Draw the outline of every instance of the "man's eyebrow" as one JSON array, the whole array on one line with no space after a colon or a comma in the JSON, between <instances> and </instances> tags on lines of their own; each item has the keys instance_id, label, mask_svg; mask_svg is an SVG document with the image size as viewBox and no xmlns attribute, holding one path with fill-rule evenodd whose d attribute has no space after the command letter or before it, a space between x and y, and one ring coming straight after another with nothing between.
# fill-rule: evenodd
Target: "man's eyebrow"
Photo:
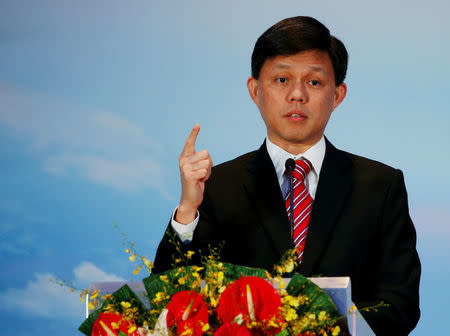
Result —
<instances>
[{"instance_id":1,"label":"man's eyebrow","mask_svg":"<svg viewBox=\"0 0 450 336\"><path fill-rule=\"evenodd\" d=\"M288 69L292 68L292 66L288 64L278 63L280 64L276 64L273 66L273 70L281 70ZM319 66L311 65L307 67L311 70L315 72L321 72L321 73L325 72L323 68L324 67Z\"/></svg>"},{"instance_id":2,"label":"man's eyebrow","mask_svg":"<svg viewBox=\"0 0 450 336\"><path fill-rule=\"evenodd\" d=\"M278 64L280 63L276 64L273 66L273 70L280 70L287 69L291 68L291 66L287 64Z\"/></svg>"},{"instance_id":3,"label":"man's eyebrow","mask_svg":"<svg viewBox=\"0 0 450 336\"><path fill-rule=\"evenodd\" d=\"M323 67L319 66L315 66L312 65L308 67L313 71L317 72L321 72L321 73L325 72Z\"/></svg>"}]
</instances>

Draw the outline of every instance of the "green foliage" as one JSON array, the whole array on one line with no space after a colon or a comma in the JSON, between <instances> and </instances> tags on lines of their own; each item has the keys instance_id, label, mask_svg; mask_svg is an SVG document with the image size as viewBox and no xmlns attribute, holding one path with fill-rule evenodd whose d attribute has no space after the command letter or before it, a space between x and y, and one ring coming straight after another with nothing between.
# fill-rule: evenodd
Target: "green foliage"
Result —
<instances>
[{"instance_id":1,"label":"green foliage","mask_svg":"<svg viewBox=\"0 0 450 336\"><path fill-rule=\"evenodd\" d=\"M160 312L166 307L169 302L171 297L176 293L185 290L193 290L193 284L196 278L192 276L194 269L198 266L184 266L157 274L152 274L143 280L144 284L150 304L151 310L155 310ZM149 319L150 326L153 326L156 322L158 315L152 314ZM166 294L167 299L157 300L155 301L158 293L162 293ZM166 278L166 281L162 280ZM184 279L184 281L180 280Z\"/></svg>"},{"instance_id":2,"label":"green foliage","mask_svg":"<svg viewBox=\"0 0 450 336\"><path fill-rule=\"evenodd\" d=\"M180 291L187 290L191 290L193 282L196 281L194 277L190 276L193 272L193 268L197 266L188 266L184 267L181 267L163 272L158 274L152 274L143 280L144 285L149 299L150 305L158 292L164 292L171 296L176 293ZM184 284L180 284L180 279L186 276L186 281ZM161 277L167 276L168 282L163 281ZM157 309L155 305L152 305L152 308Z\"/></svg>"},{"instance_id":3,"label":"green foliage","mask_svg":"<svg viewBox=\"0 0 450 336\"><path fill-rule=\"evenodd\" d=\"M234 281L238 279L242 276L255 276L263 278L265 278L266 272L266 270L257 268L254 268L242 266L226 263L222 263L225 268L224 275L224 276L228 283ZM206 266L208 272L209 266L210 268L213 263L209 262Z\"/></svg>"},{"instance_id":4,"label":"green foliage","mask_svg":"<svg viewBox=\"0 0 450 336\"><path fill-rule=\"evenodd\" d=\"M271 278L267 271L263 269L240 266L219 261L220 249L210 251L211 255L201 258L203 266L180 266L180 264L187 265L194 253L189 251L181 258L174 260L174 264L179 266L165 272L157 274L152 274L143 280L151 308L149 312L132 290L126 284L122 287L103 303L99 309L89 315L88 319L78 329L87 336L91 335L94 322L109 304L119 307L116 311L120 312L120 305L121 301L129 302L133 307L138 309L135 322L139 327L146 323L150 328L154 326L162 310L167 307L173 295L183 290L192 290L205 295L202 289L207 283L205 302L211 305L213 301L217 302L224 287L242 276L253 276L263 278ZM323 331L335 324L338 318L337 308L329 296L311 281L296 272L284 292L294 297L302 297L302 303L294 308L298 316L299 321L313 314L314 324L299 322L301 325L291 325L286 329L280 332L275 336L287 336L294 332L309 330L310 331ZM284 265L279 266L278 275L284 273L290 264L289 255L284 260ZM209 323L213 326L212 332L220 323L216 318L215 314L211 314ZM122 333L118 336L128 336Z\"/></svg>"},{"instance_id":5,"label":"green foliage","mask_svg":"<svg viewBox=\"0 0 450 336\"><path fill-rule=\"evenodd\" d=\"M289 336L289 332L286 328L285 330L283 330L279 333L275 335L277 336Z\"/></svg>"},{"instance_id":6,"label":"green foliage","mask_svg":"<svg viewBox=\"0 0 450 336\"><path fill-rule=\"evenodd\" d=\"M132 290L126 284L111 295L111 298L105 300L102 304L100 308L91 313L87 319L80 325L79 330L83 333L88 336L92 336L92 330L94 323L98 318L100 313L102 313L109 304L113 304L115 306L120 307L120 301L131 302L132 306L138 308L139 316L137 323L141 320L145 319L148 315L148 311L143 304Z\"/></svg>"},{"instance_id":7,"label":"green foliage","mask_svg":"<svg viewBox=\"0 0 450 336\"><path fill-rule=\"evenodd\" d=\"M286 289L289 295L294 296L298 296L300 295L309 297L306 303L299 306L297 310L298 317L308 313L312 313L317 315L324 310L331 319L336 319L338 316L337 308L331 298L319 287L305 277L297 273L296 272L291 279Z\"/></svg>"}]
</instances>

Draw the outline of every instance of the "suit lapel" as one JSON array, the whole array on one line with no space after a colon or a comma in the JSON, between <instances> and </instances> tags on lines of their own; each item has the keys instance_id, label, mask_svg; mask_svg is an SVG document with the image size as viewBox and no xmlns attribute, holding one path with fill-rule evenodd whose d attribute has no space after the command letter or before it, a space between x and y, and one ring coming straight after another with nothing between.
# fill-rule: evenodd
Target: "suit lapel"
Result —
<instances>
[{"instance_id":1,"label":"suit lapel","mask_svg":"<svg viewBox=\"0 0 450 336\"><path fill-rule=\"evenodd\" d=\"M248 168L249 178L245 184L245 188L248 194L248 198L252 203L260 221L272 242L274 247L280 258L286 250L293 247L290 230L290 226L280 188L274 166L267 151L265 141L256 154L254 160L251 161Z\"/></svg>"},{"instance_id":2,"label":"suit lapel","mask_svg":"<svg viewBox=\"0 0 450 336\"><path fill-rule=\"evenodd\" d=\"M326 153L320 174L319 181L308 231L308 235L305 244L304 254L302 264L300 268L301 273L308 275L313 275L315 271L315 267L327 246L341 209L351 188L352 182L351 165L351 161L344 153L339 151L326 140Z\"/></svg>"}]
</instances>

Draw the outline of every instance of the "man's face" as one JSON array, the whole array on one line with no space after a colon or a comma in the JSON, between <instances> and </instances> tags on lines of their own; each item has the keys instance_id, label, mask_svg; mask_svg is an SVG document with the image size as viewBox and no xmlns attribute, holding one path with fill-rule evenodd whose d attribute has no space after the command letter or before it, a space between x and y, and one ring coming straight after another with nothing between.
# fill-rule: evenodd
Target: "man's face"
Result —
<instances>
[{"instance_id":1,"label":"man's face","mask_svg":"<svg viewBox=\"0 0 450 336\"><path fill-rule=\"evenodd\" d=\"M346 85L342 84L336 87L334 72L330 58L325 51L315 50L309 50L290 56L277 56L266 61L263 66L258 80L249 77L247 84L251 97L258 107L267 127L268 138L274 143L293 154L302 153L320 140L332 112L344 98L346 93Z\"/></svg>"}]
</instances>

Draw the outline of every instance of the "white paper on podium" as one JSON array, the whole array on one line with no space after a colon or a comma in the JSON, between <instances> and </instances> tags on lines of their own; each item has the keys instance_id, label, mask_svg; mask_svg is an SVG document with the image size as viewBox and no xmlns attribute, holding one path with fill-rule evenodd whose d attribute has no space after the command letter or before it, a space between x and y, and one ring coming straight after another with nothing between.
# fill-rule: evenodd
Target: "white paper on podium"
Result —
<instances>
[{"instance_id":1,"label":"white paper on podium","mask_svg":"<svg viewBox=\"0 0 450 336\"><path fill-rule=\"evenodd\" d=\"M357 309L352 311L350 315L351 308L353 304L351 297L351 282L349 277L314 277L312 278L307 278L318 286L328 294L336 305L339 315L347 315L347 323L351 336L375 336L375 334Z\"/></svg>"},{"instance_id":2,"label":"white paper on podium","mask_svg":"<svg viewBox=\"0 0 450 336\"><path fill-rule=\"evenodd\" d=\"M347 315L347 323L351 336L375 336L375 333L371 329L357 309L353 314L349 314L351 308L353 304L351 297L351 282L349 277L314 277L309 279L327 293L331 298L335 304L340 315ZM141 280L138 282L94 282L90 284L89 289L90 292L98 289L100 297L104 295L113 293L126 284L132 289L147 308L150 308L150 304L146 295L145 288ZM86 318L89 314L88 303L86 298ZM286 279L286 283L288 283L290 279Z\"/></svg>"}]
</instances>

